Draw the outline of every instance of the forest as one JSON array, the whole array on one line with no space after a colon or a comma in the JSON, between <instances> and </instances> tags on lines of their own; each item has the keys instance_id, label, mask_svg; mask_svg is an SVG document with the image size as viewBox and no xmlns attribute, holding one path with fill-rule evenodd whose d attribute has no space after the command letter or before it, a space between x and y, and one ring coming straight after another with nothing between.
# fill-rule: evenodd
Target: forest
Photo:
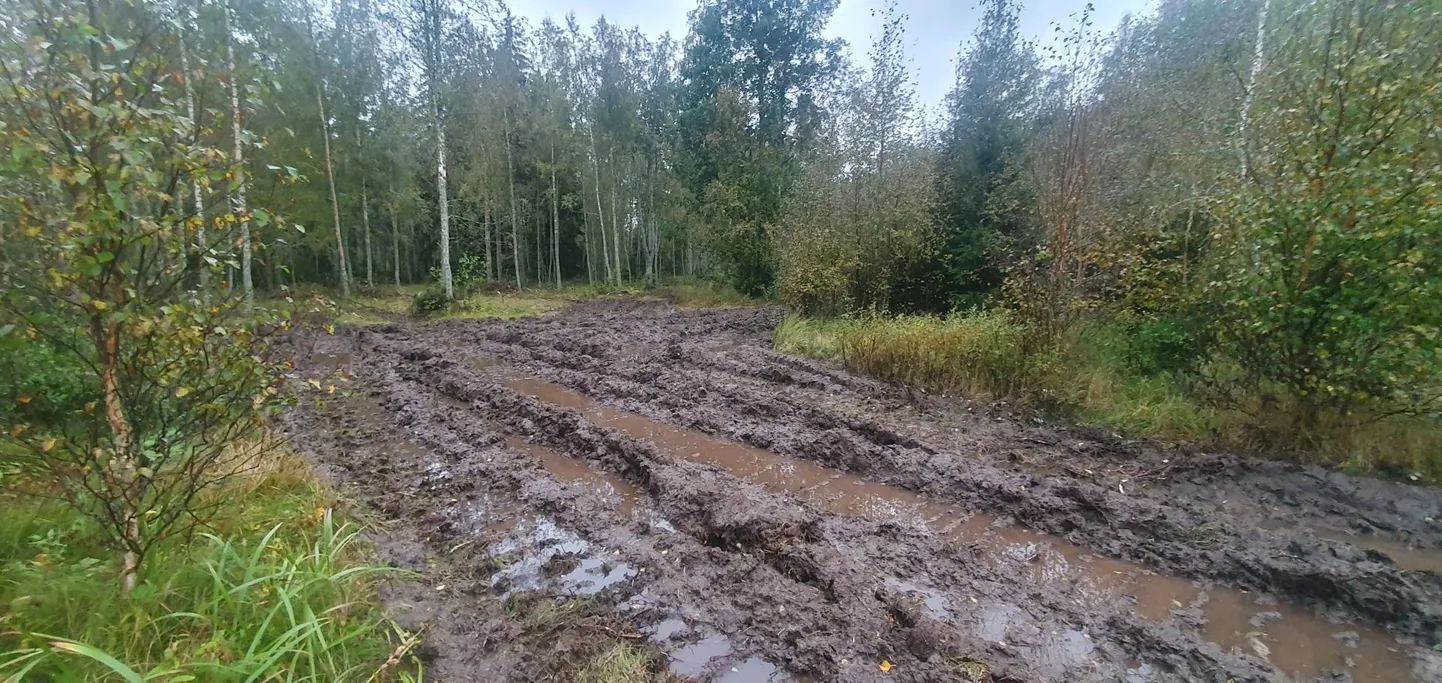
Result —
<instances>
[{"instance_id":1,"label":"forest","mask_svg":"<svg viewBox=\"0 0 1442 683\"><path fill-rule=\"evenodd\" d=\"M550 414L448 393L467 382L417 362L482 349L536 376L707 435L838 466L767 431L730 431L775 407L687 404L703 416L681 419L638 401L661 371L632 369L614 320L586 306L617 305L671 361L721 373L726 351L685 345L733 327L757 371L734 382L775 381L801 393L825 385L874 418L872 401L946 413L971 400L999 422L1106 441L1242 455L1422 486L1442 480L1442 4L1434 0L1164 0L1115 26L1097 26L1089 3L1039 37L1024 35L1020 0L980 0L973 32L957 31L955 80L940 107L919 101L905 2L878 3L870 44L851 45L826 33L840 0L698 0L684 35L651 35L601 19L588 27L571 15L534 20L500 0L9 0L0 6L0 322L0 501L39 500L0 514L0 597L31 606L0 613L0 675L59 674L73 661L135 681L149 673L242 679L285 663L294 680L409 680L423 632L404 629L376 604L375 587L391 570L364 559L361 517L332 512L342 498L307 469L331 456L288 452L296 432L325 441L369 422L351 402L365 388L415 412L402 379L484 414L493 445L524 436L507 419L550 425ZM718 313L716 328L630 311L614 301L667 297L679 312L716 305L763 307L770 319ZM86 618L34 597L63 569L103 606ZM599 336L593 342L558 340L544 323L475 322L554 312ZM1349 616L1390 628L1399 618L1358 597L1290 595L1311 606L1338 599ZM784 574L812 587L828 561L791 558L758 541ZM1158 567L1263 592L1292 590L1248 582L1258 571ZM543 445L612 468L620 455L569 439ZM91 617L118 612L161 635L130 639ZM657 663L624 639L585 666L616 656L654 674ZM315 609L276 633L270 595ZM406 347L395 326L444 347L448 330L475 343L470 349ZM630 393L565 375L570 370L648 386ZM757 537L748 529L690 529L705 541ZM1072 529L1054 518L1012 520L1058 536ZM500 352L510 333L532 339L530 357ZM319 334L355 343L318 362ZM611 680L591 669L558 669L553 680ZM324 618L354 595L365 617ZM155 625L168 609L209 625ZM364 356L402 377L354 369ZM1128 548L1121 560L1156 564L1157 558ZM934 494L927 479L890 484ZM245 608L225 596L261 595ZM1217 470L1261 471L1226 460Z\"/></svg>"}]
</instances>

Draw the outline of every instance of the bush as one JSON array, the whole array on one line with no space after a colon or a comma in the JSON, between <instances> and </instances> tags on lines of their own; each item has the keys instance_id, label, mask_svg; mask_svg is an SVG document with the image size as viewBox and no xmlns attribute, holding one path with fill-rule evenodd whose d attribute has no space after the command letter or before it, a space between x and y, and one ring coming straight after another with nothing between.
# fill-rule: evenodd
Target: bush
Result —
<instances>
[{"instance_id":1,"label":"bush","mask_svg":"<svg viewBox=\"0 0 1442 683\"><path fill-rule=\"evenodd\" d=\"M430 316L447 310L451 303L445 296L443 289L438 285L433 285L420 290L414 295L411 306L411 313L418 316Z\"/></svg>"}]
</instances>

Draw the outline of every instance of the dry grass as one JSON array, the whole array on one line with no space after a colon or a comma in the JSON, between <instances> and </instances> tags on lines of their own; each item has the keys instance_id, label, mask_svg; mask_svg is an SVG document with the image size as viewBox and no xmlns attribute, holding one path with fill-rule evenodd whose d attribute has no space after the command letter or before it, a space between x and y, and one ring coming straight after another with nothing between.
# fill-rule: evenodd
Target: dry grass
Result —
<instances>
[{"instance_id":1,"label":"dry grass","mask_svg":"<svg viewBox=\"0 0 1442 683\"><path fill-rule=\"evenodd\" d=\"M997 399L1017 399L1044 396L1050 389L1048 384L1055 359L1051 353L1032 349L1024 329L1002 311L940 317L930 316L872 317L826 320L787 319L777 330L775 340L778 350L840 361L846 368L892 381L936 391L963 393Z\"/></svg>"}]
</instances>

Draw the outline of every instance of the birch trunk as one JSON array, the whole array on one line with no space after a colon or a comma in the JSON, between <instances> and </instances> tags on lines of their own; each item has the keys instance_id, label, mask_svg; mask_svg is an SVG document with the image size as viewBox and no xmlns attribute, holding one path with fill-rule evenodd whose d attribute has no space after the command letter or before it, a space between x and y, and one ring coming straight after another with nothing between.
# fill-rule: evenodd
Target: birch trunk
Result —
<instances>
[{"instance_id":1,"label":"birch trunk","mask_svg":"<svg viewBox=\"0 0 1442 683\"><path fill-rule=\"evenodd\" d=\"M206 231L202 187L200 182L193 178L190 183L195 216L198 220L195 245L199 259L197 277L198 288L203 291L207 284L208 265L205 260L207 250ZM187 115L191 123L191 133L193 138L198 137L199 125L196 113L195 94L189 66L187 43L182 32L178 41L181 60L182 77L184 82Z\"/></svg>"},{"instance_id":2,"label":"birch trunk","mask_svg":"<svg viewBox=\"0 0 1442 683\"><path fill-rule=\"evenodd\" d=\"M366 284L369 288L374 285L372 244L369 218L368 187L366 179L361 130L360 132L359 121L356 133L358 164L361 177L361 203L366 272Z\"/></svg>"},{"instance_id":3,"label":"birch trunk","mask_svg":"<svg viewBox=\"0 0 1442 683\"><path fill-rule=\"evenodd\" d=\"M335 236L337 248L339 275L343 296L350 296L350 270L343 235L330 143L330 130L324 102L324 81L318 77L316 93L319 113L323 132L323 151L329 187Z\"/></svg>"},{"instance_id":4,"label":"birch trunk","mask_svg":"<svg viewBox=\"0 0 1442 683\"><path fill-rule=\"evenodd\" d=\"M226 37L226 49L233 143L232 158L235 188L231 198L234 211L239 219L241 254L242 290L247 308L253 304L253 285L251 267L251 252L252 248L246 195L248 180L245 172L241 130L241 111L232 26L232 9L227 2L223 16Z\"/></svg>"},{"instance_id":5,"label":"birch trunk","mask_svg":"<svg viewBox=\"0 0 1442 683\"><path fill-rule=\"evenodd\" d=\"M514 172L511 143L509 137L509 112L504 112L504 133L506 148L508 181L509 181L510 206L512 229L514 272L518 290L522 289L521 271L519 245L519 220L515 193Z\"/></svg>"},{"instance_id":6,"label":"birch trunk","mask_svg":"<svg viewBox=\"0 0 1442 683\"><path fill-rule=\"evenodd\" d=\"M428 22L426 41L426 72L437 151L436 161L437 191L439 222L441 284L446 301L455 300L450 254L449 208L448 203L445 129L439 97L438 71L441 57L441 21L439 5L426 2L426 10Z\"/></svg>"},{"instance_id":7,"label":"birch trunk","mask_svg":"<svg viewBox=\"0 0 1442 683\"><path fill-rule=\"evenodd\" d=\"M1248 176L1250 163L1247 140L1250 114L1254 99L1256 85L1265 63L1264 57L1267 21L1271 0L1263 0L1258 15L1253 57L1248 84L1244 95L1238 122L1238 151L1240 159L1241 175L1244 181Z\"/></svg>"},{"instance_id":8,"label":"birch trunk","mask_svg":"<svg viewBox=\"0 0 1442 683\"><path fill-rule=\"evenodd\" d=\"M605 263L606 279L609 283L612 279L612 266L607 245L607 237L604 216L604 208L602 204L599 174L599 158L595 141L593 124L589 131L595 188L595 197L597 208L597 214L600 231L600 241L602 249L603 262Z\"/></svg>"},{"instance_id":9,"label":"birch trunk","mask_svg":"<svg viewBox=\"0 0 1442 683\"><path fill-rule=\"evenodd\" d=\"M550 170L552 209L552 254L555 279L557 290L562 287L560 256L558 189L555 171L556 167L555 146L553 141L551 148L551 165Z\"/></svg>"}]
</instances>

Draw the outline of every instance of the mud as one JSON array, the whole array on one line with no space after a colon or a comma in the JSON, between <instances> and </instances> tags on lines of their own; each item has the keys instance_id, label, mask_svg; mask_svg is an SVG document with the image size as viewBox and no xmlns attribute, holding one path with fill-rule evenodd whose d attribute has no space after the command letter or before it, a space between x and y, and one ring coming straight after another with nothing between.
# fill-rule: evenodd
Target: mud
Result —
<instances>
[{"instance_id":1,"label":"mud","mask_svg":"<svg viewBox=\"0 0 1442 683\"><path fill-rule=\"evenodd\" d=\"M349 398L304 399L286 418L294 444L386 518L381 555L419 571L426 588L395 588L391 608L415 623L433 624L426 640L438 680L543 680L600 634L643 644L672 675L724 681L813 680L1442 680L1434 639L1442 622L1441 495L1434 490L1222 454L1124 442L1101 432L1019 420L995 408L925 396L769 350L772 311L676 312L659 303L573 306L555 317L296 334L297 379L342 375L354 389ZM520 600L586 608L564 637L534 638L536 628L507 608Z\"/></svg>"}]
</instances>

